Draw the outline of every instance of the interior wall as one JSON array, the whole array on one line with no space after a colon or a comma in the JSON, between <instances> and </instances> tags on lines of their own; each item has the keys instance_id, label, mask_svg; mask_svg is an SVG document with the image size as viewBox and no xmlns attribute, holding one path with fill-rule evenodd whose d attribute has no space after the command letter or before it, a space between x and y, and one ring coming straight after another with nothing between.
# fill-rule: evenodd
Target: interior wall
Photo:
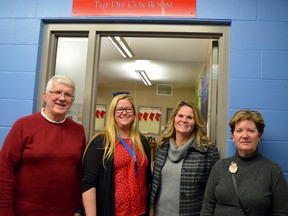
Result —
<instances>
[{"instance_id":1,"label":"interior wall","mask_svg":"<svg viewBox=\"0 0 288 216\"><path fill-rule=\"evenodd\" d=\"M212 20L231 20L231 37L229 36L229 75L224 81L229 83L228 111L218 118L231 118L238 109L247 108L259 110L263 114L267 126L261 146L261 153L279 164L283 170L288 180L288 162L287 158L288 144L288 134L286 130L286 123L288 119L288 101L283 97L288 88L288 77L286 61L288 54L288 45L287 41L288 29L288 1L251 0L247 1L215 0L216 1L198 0L196 21L201 20L208 22ZM62 18L65 21L78 20L71 16L71 7L72 1L61 1L57 0L43 1L30 1L24 3L6 0L1 2L0 15L1 32L0 37L0 54L1 58L0 71L0 111L1 115L0 130L0 147L14 122L20 117L33 113L37 101L38 81L40 74L39 66L41 58L42 22L50 18L53 22ZM230 135L221 141L228 146L227 157L236 152ZM223 129L222 133L230 132L226 125L221 125ZM90 23L93 18L80 17ZM145 18L135 17L131 19L145 20ZM157 22L157 16L151 22ZM185 16L180 22L186 21ZM219 83L221 89L223 84Z\"/></svg>"},{"instance_id":2,"label":"interior wall","mask_svg":"<svg viewBox=\"0 0 288 216\"><path fill-rule=\"evenodd\" d=\"M160 128L164 128L166 123L166 117L167 108L174 108L180 100L192 101L193 103L195 100L195 88L193 87L173 86L173 91L172 96L157 95L157 85L155 84L151 86L147 86L140 84L128 85L130 86L124 85L106 84L102 84L98 86L97 104L102 104L106 105L107 112L108 111L110 103L113 97L113 93L119 91L128 92L133 98L135 102L135 107L143 106L160 107L162 112L160 122ZM153 134L144 134L147 136L154 136L157 142L160 138L160 134L157 135Z\"/></svg>"}]
</instances>

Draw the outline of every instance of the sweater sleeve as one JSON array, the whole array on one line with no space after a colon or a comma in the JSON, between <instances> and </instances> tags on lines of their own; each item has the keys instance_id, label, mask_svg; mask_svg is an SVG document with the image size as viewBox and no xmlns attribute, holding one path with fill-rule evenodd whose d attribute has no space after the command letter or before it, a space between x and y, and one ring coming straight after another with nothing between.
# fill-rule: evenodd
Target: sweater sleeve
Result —
<instances>
[{"instance_id":1,"label":"sweater sleeve","mask_svg":"<svg viewBox=\"0 0 288 216\"><path fill-rule=\"evenodd\" d=\"M275 169L274 167L272 170L273 182L271 190L272 192L272 201L273 211L273 215L282 216L287 216L288 214L288 185L285 178L283 173L281 169L277 164Z\"/></svg>"},{"instance_id":2,"label":"sweater sleeve","mask_svg":"<svg viewBox=\"0 0 288 216\"><path fill-rule=\"evenodd\" d=\"M210 150L212 164L214 167L214 165L220 158L219 151L218 153L218 148L214 145L213 145Z\"/></svg>"},{"instance_id":3,"label":"sweater sleeve","mask_svg":"<svg viewBox=\"0 0 288 216\"><path fill-rule=\"evenodd\" d=\"M141 140L146 156L147 156L149 169L147 169L147 174L146 172L147 177L147 181L148 185L150 185L152 180L152 176L151 163L151 154L150 145L146 137L145 136L141 136Z\"/></svg>"},{"instance_id":4,"label":"sweater sleeve","mask_svg":"<svg viewBox=\"0 0 288 216\"><path fill-rule=\"evenodd\" d=\"M85 207L83 207L82 196L81 188L82 174L82 160L80 160L78 164L77 171L77 185L79 185L79 190L77 187L77 197L75 211L80 210L81 210ZM84 128L81 124L81 133L79 129L78 133L81 134L82 134L82 141L81 156L83 156L86 146L86 140L85 135Z\"/></svg>"},{"instance_id":5,"label":"sweater sleeve","mask_svg":"<svg viewBox=\"0 0 288 216\"><path fill-rule=\"evenodd\" d=\"M214 165L220 158L219 151L218 153L218 148L214 145L212 145L209 150L208 155L209 153L209 157L208 161L209 165L208 166L210 170L209 169L209 174Z\"/></svg>"},{"instance_id":6,"label":"sweater sleeve","mask_svg":"<svg viewBox=\"0 0 288 216\"><path fill-rule=\"evenodd\" d=\"M152 178L151 161L151 155L150 144L146 138L146 137L141 135L141 141L146 155L148 160L148 168L146 174L147 192L147 202L146 211L146 215L149 215L150 207L150 196L151 188Z\"/></svg>"},{"instance_id":7,"label":"sweater sleeve","mask_svg":"<svg viewBox=\"0 0 288 216\"><path fill-rule=\"evenodd\" d=\"M83 164L83 168L82 189L82 193L92 188L96 188L99 178L100 168L102 164L103 152L103 139L99 139L99 137L95 137L89 144L87 147L85 154L84 152Z\"/></svg>"},{"instance_id":8,"label":"sweater sleeve","mask_svg":"<svg viewBox=\"0 0 288 216\"><path fill-rule=\"evenodd\" d=\"M22 135L22 125L20 121L16 121L16 122L11 129L6 138L3 144L0 154L0 211L0 215L5 215L14 216L13 204L14 200L14 195L16 176L15 177L16 170L20 163L21 162L23 145L28 141Z\"/></svg>"}]
</instances>

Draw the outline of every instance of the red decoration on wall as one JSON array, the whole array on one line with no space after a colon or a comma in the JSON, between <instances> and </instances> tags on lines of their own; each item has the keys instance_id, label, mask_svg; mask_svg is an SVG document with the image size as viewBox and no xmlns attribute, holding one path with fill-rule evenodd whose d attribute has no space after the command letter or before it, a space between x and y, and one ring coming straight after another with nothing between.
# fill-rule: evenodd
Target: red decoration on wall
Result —
<instances>
[{"instance_id":1,"label":"red decoration on wall","mask_svg":"<svg viewBox=\"0 0 288 216\"><path fill-rule=\"evenodd\" d=\"M159 121L161 116L161 114L160 113L156 113L155 118L158 122Z\"/></svg>"},{"instance_id":2,"label":"red decoration on wall","mask_svg":"<svg viewBox=\"0 0 288 216\"><path fill-rule=\"evenodd\" d=\"M96 110L95 116L97 117L95 118L99 118L100 112L100 110Z\"/></svg>"},{"instance_id":3,"label":"red decoration on wall","mask_svg":"<svg viewBox=\"0 0 288 216\"><path fill-rule=\"evenodd\" d=\"M144 113L139 112L138 115L138 120L141 121L143 114Z\"/></svg>"},{"instance_id":4,"label":"red decoration on wall","mask_svg":"<svg viewBox=\"0 0 288 216\"><path fill-rule=\"evenodd\" d=\"M104 118L106 111L105 110L101 110L100 116L102 117L100 118Z\"/></svg>"},{"instance_id":5,"label":"red decoration on wall","mask_svg":"<svg viewBox=\"0 0 288 216\"><path fill-rule=\"evenodd\" d=\"M143 118L146 122L149 114L146 112L144 112L143 117Z\"/></svg>"},{"instance_id":6,"label":"red decoration on wall","mask_svg":"<svg viewBox=\"0 0 288 216\"><path fill-rule=\"evenodd\" d=\"M162 16L167 17L171 16L184 17L196 17L196 0L171 0L167 1L159 0L95 0L73 0L72 11L72 16Z\"/></svg>"},{"instance_id":7,"label":"red decoration on wall","mask_svg":"<svg viewBox=\"0 0 288 216\"><path fill-rule=\"evenodd\" d=\"M151 112L149 116L149 118L152 122L155 115L155 113Z\"/></svg>"}]
</instances>

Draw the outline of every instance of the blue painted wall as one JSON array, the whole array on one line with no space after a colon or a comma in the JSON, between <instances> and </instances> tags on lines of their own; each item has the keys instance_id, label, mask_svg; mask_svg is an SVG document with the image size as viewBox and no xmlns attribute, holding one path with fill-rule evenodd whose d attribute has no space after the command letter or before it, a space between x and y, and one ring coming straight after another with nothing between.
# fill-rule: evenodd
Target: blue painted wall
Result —
<instances>
[{"instance_id":1,"label":"blue painted wall","mask_svg":"<svg viewBox=\"0 0 288 216\"><path fill-rule=\"evenodd\" d=\"M260 150L266 156L281 165L288 180L288 132L286 131L288 119L288 70L286 64L288 60L288 0L197 0L197 19L227 19L232 21L231 28L230 48L228 117L232 117L236 110L244 108L260 110L266 121L266 127ZM11 126L19 117L33 113L36 102L39 72L39 57L41 49L39 42L41 35L41 18L71 18L72 0L0 0L0 146L1 146ZM235 150L229 134L227 145L227 156L233 154Z\"/></svg>"}]
</instances>

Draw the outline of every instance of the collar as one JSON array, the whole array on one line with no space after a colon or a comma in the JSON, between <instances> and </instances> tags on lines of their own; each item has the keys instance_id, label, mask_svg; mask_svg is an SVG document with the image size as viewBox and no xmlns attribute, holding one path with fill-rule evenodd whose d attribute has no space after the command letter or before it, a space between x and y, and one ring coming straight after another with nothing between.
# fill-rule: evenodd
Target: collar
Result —
<instances>
[{"instance_id":1,"label":"collar","mask_svg":"<svg viewBox=\"0 0 288 216\"><path fill-rule=\"evenodd\" d=\"M49 118L47 118L49 117L45 114L44 109L43 107L41 110L41 115L48 121L52 123L59 124L64 123L62 122L66 122L65 121L67 117L66 115L65 118L61 121L56 121L52 120Z\"/></svg>"},{"instance_id":2,"label":"collar","mask_svg":"<svg viewBox=\"0 0 288 216\"><path fill-rule=\"evenodd\" d=\"M192 148L196 150L197 151L204 153L208 152L209 148L208 147L205 143L203 143L200 145L196 144L196 142L193 142L191 146L190 147L191 150Z\"/></svg>"},{"instance_id":3,"label":"collar","mask_svg":"<svg viewBox=\"0 0 288 216\"><path fill-rule=\"evenodd\" d=\"M235 155L234 156L234 157L236 160L237 161L241 163L241 162L246 163L256 159L259 158L260 154L258 151L258 147L255 152L248 156L243 157L239 155L240 154L236 151Z\"/></svg>"},{"instance_id":4,"label":"collar","mask_svg":"<svg viewBox=\"0 0 288 216\"><path fill-rule=\"evenodd\" d=\"M192 151L194 150L198 151L202 153L204 153L208 152L209 148L205 143L201 143L204 145L197 145L195 141L195 137L193 135L189 140L190 144L188 148L187 147L187 151ZM168 150L170 146L170 142L169 141L173 140L174 144L175 143L174 138L170 138L163 146L164 148Z\"/></svg>"}]
</instances>

